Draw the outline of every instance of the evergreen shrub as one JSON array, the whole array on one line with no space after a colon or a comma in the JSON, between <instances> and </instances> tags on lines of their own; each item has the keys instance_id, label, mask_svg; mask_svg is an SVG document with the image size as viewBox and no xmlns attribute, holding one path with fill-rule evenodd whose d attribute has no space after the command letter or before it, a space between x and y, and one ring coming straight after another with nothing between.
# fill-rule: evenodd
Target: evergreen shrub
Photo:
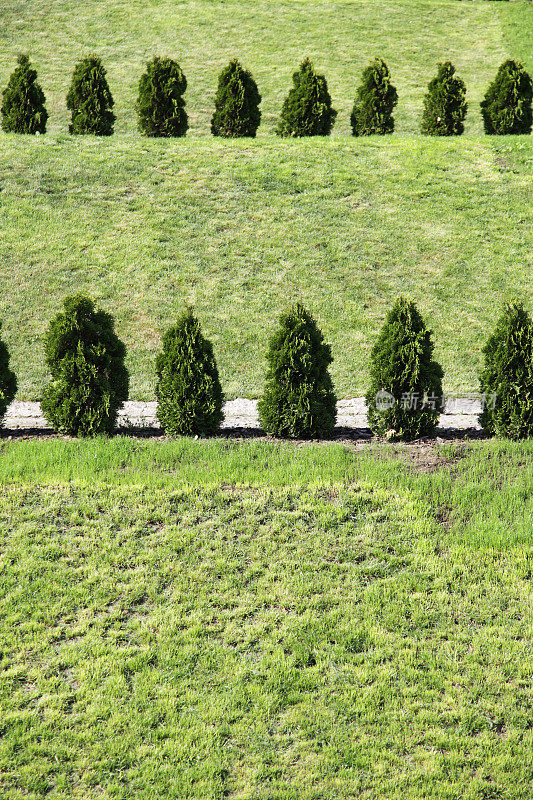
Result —
<instances>
[{"instance_id":1,"label":"evergreen shrub","mask_svg":"<svg viewBox=\"0 0 533 800\"><path fill-rule=\"evenodd\" d=\"M513 60L508 60L501 64L494 80L490 85L481 104L481 111L485 133L498 135L515 134L531 134L533 119L532 107L533 89L533 80L520 63Z\"/></svg>"},{"instance_id":2,"label":"evergreen shrub","mask_svg":"<svg viewBox=\"0 0 533 800\"><path fill-rule=\"evenodd\" d=\"M37 72L31 65L27 55L18 55L18 65L11 75L7 85L2 94L2 105L0 111L2 119L2 129L7 132L26 134L45 134L48 115L45 106L45 96L41 87L37 82Z\"/></svg>"},{"instance_id":3,"label":"evergreen shrub","mask_svg":"<svg viewBox=\"0 0 533 800\"><path fill-rule=\"evenodd\" d=\"M220 73L215 101L215 110L211 123L211 131L213 135L225 137L255 137L260 122L261 114L259 107L261 99L256 83L250 72L244 69L236 58Z\"/></svg>"},{"instance_id":4,"label":"evergreen shrub","mask_svg":"<svg viewBox=\"0 0 533 800\"><path fill-rule=\"evenodd\" d=\"M106 77L106 71L100 59L96 56L88 56L80 61L76 66L73 73L71 85L67 97L67 107L71 112L71 123L68 130L72 134L91 134L101 136L112 135L115 117L112 110L114 103Z\"/></svg>"},{"instance_id":5,"label":"evergreen shrub","mask_svg":"<svg viewBox=\"0 0 533 800\"><path fill-rule=\"evenodd\" d=\"M463 133L464 127L463 123L467 112L466 89L464 82L455 73L455 68L450 61L438 65L437 76L428 83L428 91L424 99L424 108L421 126L421 132L428 135L445 136L459 135Z\"/></svg>"},{"instance_id":6,"label":"evergreen shrub","mask_svg":"<svg viewBox=\"0 0 533 800\"><path fill-rule=\"evenodd\" d=\"M293 86L283 104L277 131L278 135L299 137L321 135L329 135L337 114L331 105L331 99L325 77L316 73L310 60L306 58L300 66L299 70L293 74Z\"/></svg>"},{"instance_id":7,"label":"evergreen shrub","mask_svg":"<svg viewBox=\"0 0 533 800\"><path fill-rule=\"evenodd\" d=\"M118 410L127 398L129 382L128 373L124 363L125 347L115 334L113 317L102 311L96 311L92 300L78 294L65 299L63 313L59 313L51 322L45 338L45 355L52 379L45 389L41 404L45 417L57 431L76 436L86 436L113 432Z\"/></svg>"},{"instance_id":8,"label":"evergreen shrub","mask_svg":"<svg viewBox=\"0 0 533 800\"><path fill-rule=\"evenodd\" d=\"M429 330L414 303L400 296L389 312L384 325L371 351L370 385L366 398L370 426L376 435L409 440L433 434L439 419L442 391L443 369L433 358L434 347Z\"/></svg>"},{"instance_id":9,"label":"evergreen shrub","mask_svg":"<svg viewBox=\"0 0 533 800\"><path fill-rule=\"evenodd\" d=\"M202 334L198 320L194 317L192 309L188 308L173 326L164 334L162 349L156 360L156 373L157 377L156 394L158 403L157 414L162 427L166 432L176 435L207 435L215 433L223 419L223 396L212 345Z\"/></svg>"},{"instance_id":10,"label":"evergreen shrub","mask_svg":"<svg viewBox=\"0 0 533 800\"><path fill-rule=\"evenodd\" d=\"M267 357L269 366L263 395L258 405L260 420L263 428L268 434L290 438L322 438L331 435L336 421L336 399L328 369L332 359L330 346L324 342L322 334L312 317L299 302L280 316L280 328L270 339Z\"/></svg>"},{"instance_id":11,"label":"evergreen shrub","mask_svg":"<svg viewBox=\"0 0 533 800\"><path fill-rule=\"evenodd\" d=\"M389 70L382 58L376 58L364 69L362 77L362 84L358 89L351 116L351 125L354 136L392 133L394 129L394 120L392 112L398 100L396 88L392 85Z\"/></svg>"},{"instance_id":12,"label":"evergreen shrub","mask_svg":"<svg viewBox=\"0 0 533 800\"><path fill-rule=\"evenodd\" d=\"M9 353L7 347L4 342L0 339L0 423L6 412L7 408L14 398L17 390L17 382L15 373L9 367ZM1 322L0 327L1 330Z\"/></svg>"},{"instance_id":13,"label":"evergreen shrub","mask_svg":"<svg viewBox=\"0 0 533 800\"><path fill-rule=\"evenodd\" d=\"M533 321L522 303L514 302L506 307L483 350L484 358L484 366L480 378L480 388L485 401L485 406L480 418L480 423L487 432L516 440L533 437Z\"/></svg>"},{"instance_id":14,"label":"evergreen shrub","mask_svg":"<svg viewBox=\"0 0 533 800\"><path fill-rule=\"evenodd\" d=\"M187 86L186 78L179 65L170 58L155 57L152 61L147 63L145 72L140 79L137 104L139 128L142 133L150 137L184 137L188 128L188 120L183 95Z\"/></svg>"}]
</instances>

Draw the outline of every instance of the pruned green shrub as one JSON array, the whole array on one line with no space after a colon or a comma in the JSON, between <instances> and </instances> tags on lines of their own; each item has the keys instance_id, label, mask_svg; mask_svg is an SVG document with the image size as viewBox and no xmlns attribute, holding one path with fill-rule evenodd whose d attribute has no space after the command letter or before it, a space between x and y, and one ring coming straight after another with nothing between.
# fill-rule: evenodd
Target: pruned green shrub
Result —
<instances>
[{"instance_id":1,"label":"pruned green shrub","mask_svg":"<svg viewBox=\"0 0 533 800\"><path fill-rule=\"evenodd\" d=\"M187 435L207 435L215 433L223 419L223 396L212 345L202 334L198 320L194 317L192 309L188 308L179 319L164 335L162 350L158 355L156 361L157 384L156 388L157 406L157 415L163 429L170 434Z\"/></svg>"},{"instance_id":2,"label":"pruned green shrub","mask_svg":"<svg viewBox=\"0 0 533 800\"><path fill-rule=\"evenodd\" d=\"M91 134L101 136L112 135L115 116L112 110L114 103L106 77L106 71L100 59L96 56L90 56L81 60L75 67L70 88L67 97L67 107L71 112L71 123L68 130L72 134Z\"/></svg>"},{"instance_id":3,"label":"pruned green shrub","mask_svg":"<svg viewBox=\"0 0 533 800\"><path fill-rule=\"evenodd\" d=\"M18 65L12 73L2 96L2 105L0 110L2 118L2 129L7 132L27 134L45 133L48 116L45 106L45 96L41 87L37 82L37 72L31 65L27 55L18 55Z\"/></svg>"},{"instance_id":4,"label":"pruned green shrub","mask_svg":"<svg viewBox=\"0 0 533 800\"><path fill-rule=\"evenodd\" d=\"M4 342L0 339L0 423L6 412L7 408L14 398L17 390L17 382L15 373L9 367L9 353L7 347ZM0 327L1 330L1 322Z\"/></svg>"},{"instance_id":5,"label":"pruned green shrub","mask_svg":"<svg viewBox=\"0 0 533 800\"><path fill-rule=\"evenodd\" d=\"M280 328L270 339L267 358L269 366L263 395L258 405L260 420L263 428L268 434L291 438L321 438L332 434L336 418L336 399L328 369L332 359L330 347L324 342L322 334L312 316L299 303L280 316Z\"/></svg>"},{"instance_id":6,"label":"pruned green shrub","mask_svg":"<svg viewBox=\"0 0 533 800\"><path fill-rule=\"evenodd\" d=\"M389 70L383 59L378 57L371 62L363 72L361 85L358 89L351 116L351 125L354 136L392 133L394 129L394 121L392 112L398 100L396 88L392 85Z\"/></svg>"},{"instance_id":7,"label":"pruned green shrub","mask_svg":"<svg viewBox=\"0 0 533 800\"><path fill-rule=\"evenodd\" d=\"M115 427L117 412L128 396L129 377L124 363L125 347L115 334L113 318L103 311L96 311L92 300L78 294L64 300L64 313L59 313L51 322L45 338L45 348L46 362L53 378L45 389L41 404L45 417L57 431L77 436L86 436L112 432Z\"/></svg>"},{"instance_id":8,"label":"pruned green shrub","mask_svg":"<svg viewBox=\"0 0 533 800\"><path fill-rule=\"evenodd\" d=\"M480 423L487 432L517 440L525 438L533 437L533 321L522 303L514 302L506 307L484 348L484 367L480 376L480 386L484 404L484 408L480 417Z\"/></svg>"},{"instance_id":9,"label":"pruned green shrub","mask_svg":"<svg viewBox=\"0 0 533 800\"><path fill-rule=\"evenodd\" d=\"M486 133L499 135L514 134L526 134L531 133L533 121L532 105L533 91L533 80L520 63L513 60L506 60L499 68L494 80L490 85L481 104L481 112Z\"/></svg>"},{"instance_id":10,"label":"pruned green shrub","mask_svg":"<svg viewBox=\"0 0 533 800\"><path fill-rule=\"evenodd\" d=\"M464 130L463 122L467 113L466 90L464 82L455 73L455 68L451 62L445 62L438 65L437 76L428 83L428 91L424 99L424 109L422 118L421 131L424 134L440 136L449 136L462 134Z\"/></svg>"},{"instance_id":11,"label":"pruned green shrub","mask_svg":"<svg viewBox=\"0 0 533 800\"><path fill-rule=\"evenodd\" d=\"M244 69L236 58L220 73L215 101L215 110L211 122L211 131L213 135L225 137L255 137L260 122L261 114L259 107L261 99L256 83L250 72Z\"/></svg>"},{"instance_id":12,"label":"pruned green shrub","mask_svg":"<svg viewBox=\"0 0 533 800\"><path fill-rule=\"evenodd\" d=\"M331 106L331 99L325 77L316 73L310 60L306 58L300 66L299 70L293 74L293 86L283 104L277 131L278 135L299 137L321 135L329 135L337 114Z\"/></svg>"},{"instance_id":13,"label":"pruned green shrub","mask_svg":"<svg viewBox=\"0 0 533 800\"><path fill-rule=\"evenodd\" d=\"M186 77L178 64L170 58L155 57L152 61L147 63L145 72L140 79L137 104L139 128L142 133L151 137L178 137L185 136L188 128L188 120L183 95L187 86Z\"/></svg>"},{"instance_id":14,"label":"pruned green shrub","mask_svg":"<svg viewBox=\"0 0 533 800\"><path fill-rule=\"evenodd\" d=\"M433 434L437 425L442 401L442 387L443 369L433 358L434 347L431 335L414 303L400 296L389 312L385 323L371 352L370 374L371 379L366 398L370 426L376 435L409 440Z\"/></svg>"}]
</instances>

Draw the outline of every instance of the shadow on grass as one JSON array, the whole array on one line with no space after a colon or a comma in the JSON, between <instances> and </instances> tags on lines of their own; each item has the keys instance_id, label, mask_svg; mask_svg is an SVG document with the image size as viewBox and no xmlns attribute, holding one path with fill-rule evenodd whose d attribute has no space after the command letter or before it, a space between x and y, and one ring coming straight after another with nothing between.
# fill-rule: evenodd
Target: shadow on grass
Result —
<instances>
[{"instance_id":1,"label":"shadow on grass","mask_svg":"<svg viewBox=\"0 0 533 800\"><path fill-rule=\"evenodd\" d=\"M302 439L284 440L269 436L261 429L256 427L239 427L223 428L213 437L191 437L199 440L210 439L237 440L282 441L324 443L322 444L347 442L372 443L387 441L374 436L368 427L353 428L349 427L337 426L331 438L327 439ZM423 443L428 445L444 441L471 440L481 440L491 438L485 431L473 427L467 428L444 428L438 427L434 437L425 437L415 440L409 443ZM55 432L52 428L40 427L21 427L16 429L0 428L0 440L9 440L35 438L62 438L67 439L76 438ZM116 428L114 435L119 435L135 439L171 439L159 427L151 426L128 426Z\"/></svg>"}]
</instances>

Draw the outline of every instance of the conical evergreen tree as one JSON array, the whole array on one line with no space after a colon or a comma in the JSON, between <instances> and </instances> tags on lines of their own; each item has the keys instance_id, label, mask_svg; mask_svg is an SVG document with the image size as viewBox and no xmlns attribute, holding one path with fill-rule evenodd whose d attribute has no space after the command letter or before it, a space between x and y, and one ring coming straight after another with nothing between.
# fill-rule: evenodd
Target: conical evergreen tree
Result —
<instances>
[{"instance_id":1,"label":"conical evergreen tree","mask_svg":"<svg viewBox=\"0 0 533 800\"><path fill-rule=\"evenodd\" d=\"M2 129L7 132L27 134L45 133L48 116L45 106L45 96L41 87L37 82L37 72L31 65L27 55L19 55L18 64L11 76L2 96L2 105L0 110L2 118Z\"/></svg>"},{"instance_id":2,"label":"conical evergreen tree","mask_svg":"<svg viewBox=\"0 0 533 800\"><path fill-rule=\"evenodd\" d=\"M64 312L57 315L50 324L45 341L46 361L53 379L45 389L41 404L44 415L57 431L77 436L86 436L113 432L118 410L127 398L129 381L127 369L124 365L125 348L114 331L113 317L103 312L95 310L93 301L79 294L67 298L64 302Z\"/></svg>"},{"instance_id":3,"label":"conical evergreen tree","mask_svg":"<svg viewBox=\"0 0 533 800\"><path fill-rule=\"evenodd\" d=\"M14 398L17 390L17 382L15 373L9 369L9 352L4 342L0 340L0 423L6 412L8 406Z\"/></svg>"},{"instance_id":4,"label":"conical evergreen tree","mask_svg":"<svg viewBox=\"0 0 533 800\"><path fill-rule=\"evenodd\" d=\"M424 134L442 136L461 135L464 130L463 122L467 113L466 90L464 82L455 73L455 68L451 62L446 62L438 65L437 76L428 83L428 91L424 99L424 109L420 131Z\"/></svg>"},{"instance_id":5,"label":"conical evergreen tree","mask_svg":"<svg viewBox=\"0 0 533 800\"><path fill-rule=\"evenodd\" d=\"M480 377L480 388L485 401L485 406L480 418L480 423L489 433L507 437L515 440L533 437L533 321L522 303L515 302L506 307L486 345L483 350L485 361L483 370Z\"/></svg>"},{"instance_id":6,"label":"conical evergreen tree","mask_svg":"<svg viewBox=\"0 0 533 800\"><path fill-rule=\"evenodd\" d=\"M431 339L431 335L414 303L400 296L389 312L385 323L371 352L370 385L366 398L369 422L374 433L380 436L392 435L396 438L408 440L433 434L439 418L439 408L442 401L442 368L433 358L434 346Z\"/></svg>"},{"instance_id":7,"label":"conical evergreen tree","mask_svg":"<svg viewBox=\"0 0 533 800\"><path fill-rule=\"evenodd\" d=\"M264 392L258 406L260 420L263 428L268 434L291 438L321 438L332 434L336 418L336 399L328 369L332 360L330 346L324 343L322 334L310 314L299 303L280 316L280 329L271 337L267 357L269 365Z\"/></svg>"},{"instance_id":8,"label":"conical evergreen tree","mask_svg":"<svg viewBox=\"0 0 533 800\"><path fill-rule=\"evenodd\" d=\"M74 69L71 86L67 95L67 108L71 111L72 117L69 132L73 134L91 134L101 136L112 135L115 116L111 110L114 103L106 78L106 71L100 59L96 56L90 56L81 60Z\"/></svg>"},{"instance_id":9,"label":"conical evergreen tree","mask_svg":"<svg viewBox=\"0 0 533 800\"><path fill-rule=\"evenodd\" d=\"M351 125L354 136L392 133L394 129L394 121L392 112L398 100L396 88L392 85L388 68L382 58L376 58L364 69L362 77L362 84L358 89L351 116Z\"/></svg>"},{"instance_id":10,"label":"conical evergreen tree","mask_svg":"<svg viewBox=\"0 0 533 800\"><path fill-rule=\"evenodd\" d=\"M489 87L481 104L481 112L486 133L502 135L509 134L526 134L531 133L533 121L532 103L533 93L533 80L520 63L512 60L508 60L501 64L494 80Z\"/></svg>"},{"instance_id":11,"label":"conical evergreen tree","mask_svg":"<svg viewBox=\"0 0 533 800\"><path fill-rule=\"evenodd\" d=\"M300 66L299 70L293 74L293 86L284 102L277 130L278 135L298 137L320 135L329 135L337 114L331 106L331 99L325 77L316 73L310 60L306 58Z\"/></svg>"},{"instance_id":12,"label":"conical evergreen tree","mask_svg":"<svg viewBox=\"0 0 533 800\"><path fill-rule=\"evenodd\" d=\"M215 100L215 110L211 123L211 131L213 135L227 137L255 137L260 122L261 114L259 107L261 99L256 83L250 72L244 69L237 59L233 59L221 73L218 82L218 87Z\"/></svg>"},{"instance_id":13,"label":"conical evergreen tree","mask_svg":"<svg viewBox=\"0 0 533 800\"><path fill-rule=\"evenodd\" d=\"M206 435L215 433L223 419L223 397L216 363L211 343L203 337L198 320L194 317L192 309L188 308L175 325L166 332L163 338L163 347L156 360L156 371L157 379L156 394L158 402L157 413L162 428L170 434L179 435Z\"/></svg>"},{"instance_id":14,"label":"conical evergreen tree","mask_svg":"<svg viewBox=\"0 0 533 800\"><path fill-rule=\"evenodd\" d=\"M141 132L150 137L178 137L185 136L188 126L188 120L183 95L187 86L186 78L179 65L170 58L155 57L152 61L147 63L145 72L140 79L137 105L139 125Z\"/></svg>"}]
</instances>

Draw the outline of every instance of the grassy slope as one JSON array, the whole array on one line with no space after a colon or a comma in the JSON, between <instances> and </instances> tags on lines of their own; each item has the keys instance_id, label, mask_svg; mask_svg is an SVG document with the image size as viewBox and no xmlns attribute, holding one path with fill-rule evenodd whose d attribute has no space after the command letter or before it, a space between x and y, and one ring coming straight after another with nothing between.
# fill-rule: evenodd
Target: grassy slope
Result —
<instances>
[{"instance_id":1,"label":"grassy slope","mask_svg":"<svg viewBox=\"0 0 533 800\"><path fill-rule=\"evenodd\" d=\"M236 54L254 73L263 96L263 134L271 132L294 71L304 55L309 55L326 74L339 117L335 133L349 133L349 114L362 68L378 52L387 60L401 95L396 115L398 131L416 132L424 90L440 59L451 57L466 82L473 110L512 41L505 41L499 11L486 3L454 2L447 0L365 0L314 3L258 0L251 5L240 0L191 0L182 3L171 0L89 0L81 6L76 0L3 0L0 37L0 78L5 82L20 49L28 50L34 59L48 96L51 132L65 130L68 121L65 98L74 64L81 55L95 51L104 59L116 101L119 134L136 131L134 107L138 82L145 61L156 54L167 54L179 59L189 80L187 98L194 134L208 135L217 77L222 67ZM533 15L527 3L520 2L503 18L511 37L526 40L525 34L511 28L513 20L531 30ZM475 110L468 120L468 132L481 132L479 116Z\"/></svg>"},{"instance_id":2,"label":"grassy slope","mask_svg":"<svg viewBox=\"0 0 533 800\"><path fill-rule=\"evenodd\" d=\"M263 383L265 339L286 299L301 298L311 306L335 352L334 377L340 397L365 392L369 348L388 308L399 290L413 295L435 330L449 393L475 390L480 348L503 301L519 292L531 302L531 217L527 214L530 171L531 137L495 140L482 137L477 105L499 62L510 53L527 59L533 20L531 4L365 1L321 4L260 2L253 5L235 2L155 3L43 3L33 0L3 4L0 55L0 76L5 82L20 47L31 50L49 99L51 134L39 140L0 135L0 275L3 289L0 312L19 377L20 397L38 397L43 380L42 333L66 293L79 288L93 293L117 318L117 327L129 347L133 396L153 397L153 359L162 332L187 300L195 302L207 332L213 337L227 395L257 395ZM466 136L453 142L398 135L383 140L355 141L348 138L348 116L361 68L376 51L386 56L402 97L396 116L399 135L415 133L425 85L440 57L450 56L467 82L471 107ZM142 141L136 133L133 109L136 83L144 60L157 51L178 55L189 78L188 100L192 128L187 140L176 142ZM310 53L327 73L339 117L332 141L280 142L270 134L293 70L303 53ZM118 135L107 141L72 141L62 133L67 123L63 102L72 66L79 54L96 48L103 55L117 102ZM218 142L207 136L216 74L235 52L253 69L263 93L264 124L257 142Z\"/></svg>"},{"instance_id":3,"label":"grassy slope","mask_svg":"<svg viewBox=\"0 0 533 800\"><path fill-rule=\"evenodd\" d=\"M3 610L0 620L0 789L4 798L168 798L278 800L465 798L523 800L533 779L531 609L533 452L530 445L483 443L458 461L453 448L440 452L449 462L432 475L417 476L378 453L361 458L336 448L173 442L161 445L118 438L110 442L16 442L3 445L0 537ZM498 520L506 537L498 543L490 537ZM320 483L303 481L302 472L315 475L320 463ZM235 486L235 473L249 485Z\"/></svg>"}]
</instances>

